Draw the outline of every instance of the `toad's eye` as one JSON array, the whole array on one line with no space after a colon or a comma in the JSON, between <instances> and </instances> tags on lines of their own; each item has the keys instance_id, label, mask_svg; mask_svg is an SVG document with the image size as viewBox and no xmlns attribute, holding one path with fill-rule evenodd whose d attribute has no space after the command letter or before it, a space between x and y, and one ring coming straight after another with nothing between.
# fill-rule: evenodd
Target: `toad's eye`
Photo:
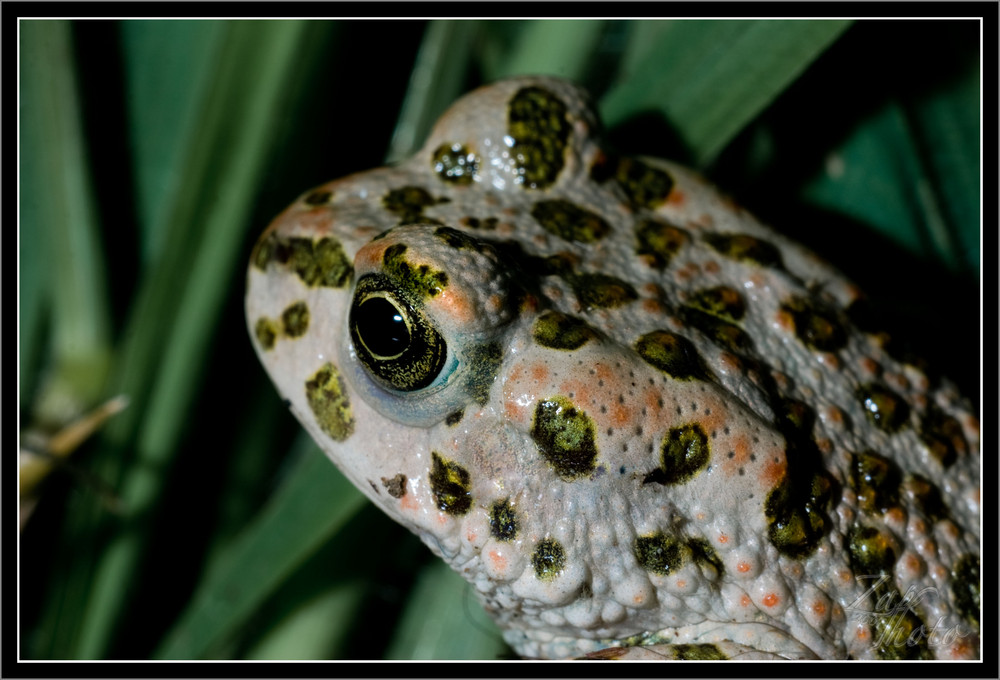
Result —
<instances>
[{"instance_id":1,"label":"toad's eye","mask_svg":"<svg viewBox=\"0 0 1000 680\"><path fill-rule=\"evenodd\" d=\"M412 392L429 386L443 369L447 354L447 345L425 315L409 304L384 277L373 274L361 278L358 282L349 316L349 327L358 358L372 376L386 387L397 391Z\"/></svg>"}]
</instances>

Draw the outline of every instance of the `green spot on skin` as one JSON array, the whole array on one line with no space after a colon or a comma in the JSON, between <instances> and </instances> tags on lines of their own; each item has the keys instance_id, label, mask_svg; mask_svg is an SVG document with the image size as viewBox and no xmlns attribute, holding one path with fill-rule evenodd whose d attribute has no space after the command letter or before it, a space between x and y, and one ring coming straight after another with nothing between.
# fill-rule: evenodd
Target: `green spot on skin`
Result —
<instances>
[{"instance_id":1,"label":"green spot on skin","mask_svg":"<svg viewBox=\"0 0 1000 680\"><path fill-rule=\"evenodd\" d=\"M568 351L577 349L596 336L596 332L580 319L554 311L548 311L538 318L533 329L533 338L541 345L548 348Z\"/></svg>"},{"instance_id":2,"label":"green spot on skin","mask_svg":"<svg viewBox=\"0 0 1000 680\"><path fill-rule=\"evenodd\" d=\"M676 644L671 647L676 660L686 660L707 661L728 660L729 657L724 654L716 645L708 643L700 644Z\"/></svg>"},{"instance_id":3,"label":"green spot on skin","mask_svg":"<svg viewBox=\"0 0 1000 680\"><path fill-rule=\"evenodd\" d=\"M491 535L498 540L506 542L514 539L517 534L518 524L516 514L508 499L495 501L491 507L489 517Z\"/></svg>"},{"instance_id":4,"label":"green spot on skin","mask_svg":"<svg viewBox=\"0 0 1000 680\"><path fill-rule=\"evenodd\" d=\"M783 311L792 317L794 325L796 337L808 347L825 352L834 352L846 346L847 336L843 326L833 311L816 302L800 297L794 297L780 307Z\"/></svg>"},{"instance_id":5,"label":"green spot on skin","mask_svg":"<svg viewBox=\"0 0 1000 680\"><path fill-rule=\"evenodd\" d=\"M959 559L952 572L952 591L957 610L965 619L977 628L979 627L981 606L980 595L980 561L977 556L969 554Z\"/></svg>"},{"instance_id":6,"label":"green spot on skin","mask_svg":"<svg viewBox=\"0 0 1000 680\"><path fill-rule=\"evenodd\" d=\"M310 318L309 310L305 302L300 301L288 307L282 314L282 322L285 334L289 337L294 338L302 336L308 329Z\"/></svg>"},{"instance_id":7,"label":"green spot on skin","mask_svg":"<svg viewBox=\"0 0 1000 680\"><path fill-rule=\"evenodd\" d=\"M552 539L544 539L537 546L531 557L531 561L537 578L543 581L550 581L557 577L565 566L566 559L564 550L560 543Z\"/></svg>"},{"instance_id":8,"label":"green spot on skin","mask_svg":"<svg viewBox=\"0 0 1000 680\"><path fill-rule=\"evenodd\" d=\"M442 202L432 196L424 188L413 186L407 186L390 191L383 199L383 206L388 210L398 216L401 224L420 222L437 222L434 220L425 218L423 212L426 208Z\"/></svg>"},{"instance_id":9,"label":"green spot on skin","mask_svg":"<svg viewBox=\"0 0 1000 680\"><path fill-rule=\"evenodd\" d=\"M550 92L538 87L526 87L518 91L509 102L508 113L508 134L514 141L510 154L515 160L523 187L534 189L544 189L555 182L564 165L564 156L571 127L566 118L567 109L564 103Z\"/></svg>"},{"instance_id":10,"label":"green spot on skin","mask_svg":"<svg viewBox=\"0 0 1000 680\"><path fill-rule=\"evenodd\" d=\"M933 524L949 517L950 513L942 498L939 488L929 480L919 475L912 475L908 483L908 487L913 495L916 506L924 516Z\"/></svg>"},{"instance_id":11,"label":"green spot on skin","mask_svg":"<svg viewBox=\"0 0 1000 680\"><path fill-rule=\"evenodd\" d=\"M753 349L753 343L749 335L735 325L695 307L685 305L678 308L678 315L684 323L699 330L716 344L723 348L736 353L743 353Z\"/></svg>"},{"instance_id":12,"label":"green spot on skin","mask_svg":"<svg viewBox=\"0 0 1000 680\"><path fill-rule=\"evenodd\" d=\"M708 372L692 343L682 336L667 331L657 330L642 336L636 342L636 350L642 359L659 370L677 380L704 380L708 378Z\"/></svg>"},{"instance_id":13,"label":"green spot on skin","mask_svg":"<svg viewBox=\"0 0 1000 680\"><path fill-rule=\"evenodd\" d=\"M883 660L924 659L932 658L927 646L927 631L920 618L902 598L892 579L892 575L897 556L887 536L873 527L854 526L847 538L847 546L852 569L866 589L871 589L870 599L877 611L873 627L873 638L876 656Z\"/></svg>"},{"instance_id":14,"label":"green spot on skin","mask_svg":"<svg viewBox=\"0 0 1000 680\"><path fill-rule=\"evenodd\" d=\"M866 415L869 421L884 432L893 433L897 431L907 422L909 415L909 408L906 402L897 394L888 388L873 384L866 384L857 393L857 397L861 401Z\"/></svg>"},{"instance_id":15,"label":"green spot on skin","mask_svg":"<svg viewBox=\"0 0 1000 680\"><path fill-rule=\"evenodd\" d=\"M798 559L810 556L831 527L825 511L831 496L832 483L827 473L818 471L809 477L802 473L795 473L793 468L793 473L787 476L769 492L765 502L765 515L769 524L768 538L778 551L787 556Z\"/></svg>"},{"instance_id":16,"label":"green spot on skin","mask_svg":"<svg viewBox=\"0 0 1000 680\"><path fill-rule=\"evenodd\" d=\"M558 199L539 201L532 207L531 214L546 231L567 241L583 243L592 243L604 237L611 229L607 222L601 217L595 213L580 207L566 200Z\"/></svg>"},{"instance_id":17,"label":"green spot on skin","mask_svg":"<svg viewBox=\"0 0 1000 680\"><path fill-rule=\"evenodd\" d=\"M307 400L321 430L336 441L344 441L353 433L354 422L345 384L337 368L331 363L327 363L313 376L305 384Z\"/></svg>"},{"instance_id":18,"label":"green spot on skin","mask_svg":"<svg viewBox=\"0 0 1000 680\"><path fill-rule=\"evenodd\" d=\"M286 266L298 276L309 287L320 286L334 288L345 287L350 281L354 269L339 241L328 237L316 241L306 238L295 237L286 239L272 236L270 249L274 260Z\"/></svg>"},{"instance_id":19,"label":"green spot on skin","mask_svg":"<svg viewBox=\"0 0 1000 680\"><path fill-rule=\"evenodd\" d=\"M432 155L431 164L434 171L442 181L464 186L470 184L478 170L479 159L463 145L457 143L440 145Z\"/></svg>"},{"instance_id":20,"label":"green spot on skin","mask_svg":"<svg viewBox=\"0 0 1000 680\"><path fill-rule=\"evenodd\" d=\"M925 443L932 455L942 466L946 468L953 464L959 455L966 455L968 451L968 445L961 425L958 420L932 405L925 416L921 420L919 430L920 439Z\"/></svg>"},{"instance_id":21,"label":"green spot on skin","mask_svg":"<svg viewBox=\"0 0 1000 680\"><path fill-rule=\"evenodd\" d=\"M661 532L649 535L636 537L633 547L633 551L638 563L646 570L659 575L666 576L680 568L684 562L691 558L691 550L683 541L675 537L668 536Z\"/></svg>"},{"instance_id":22,"label":"green spot on skin","mask_svg":"<svg viewBox=\"0 0 1000 680\"><path fill-rule=\"evenodd\" d=\"M876 643L875 654L880 660L930 660L934 658L927 645L928 632L924 623L914 610L902 602L901 596L895 591L890 598L899 606L890 606L888 615L879 615L875 618L873 639Z\"/></svg>"},{"instance_id":23,"label":"green spot on skin","mask_svg":"<svg viewBox=\"0 0 1000 680\"><path fill-rule=\"evenodd\" d=\"M255 247L251 258L254 266L262 271L266 271L266 268L274 256L274 247L276 238L272 233L266 237L259 240Z\"/></svg>"},{"instance_id":24,"label":"green spot on skin","mask_svg":"<svg viewBox=\"0 0 1000 680\"><path fill-rule=\"evenodd\" d=\"M650 256L652 266L662 269L669 265L672 258L687 241L688 237L687 233L681 229L661 221L649 219L643 219L636 224L635 232L637 243L636 252L640 255Z\"/></svg>"},{"instance_id":25,"label":"green spot on skin","mask_svg":"<svg viewBox=\"0 0 1000 680\"><path fill-rule=\"evenodd\" d=\"M683 484L691 479L706 466L710 455L708 438L700 425L696 423L672 429L664 436L661 446L661 466L649 473L643 481L644 484L654 482L664 485Z\"/></svg>"},{"instance_id":26,"label":"green spot on skin","mask_svg":"<svg viewBox=\"0 0 1000 680\"><path fill-rule=\"evenodd\" d=\"M745 312L745 305L742 297L738 291L725 285L696 291L686 303L690 306L728 322L735 323L742 319Z\"/></svg>"},{"instance_id":27,"label":"green spot on skin","mask_svg":"<svg viewBox=\"0 0 1000 680\"><path fill-rule=\"evenodd\" d=\"M572 288L583 309L604 308L615 308L636 300L638 296L634 288L628 283L615 277L598 273L587 273L583 274L570 274L565 277L567 282Z\"/></svg>"},{"instance_id":28,"label":"green spot on skin","mask_svg":"<svg viewBox=\"0 0 1000 680\"><path fill-rule=\"evenodd\" d=\"M780 251L773 245L760 239L744 234L730 234L708 233L704 236L705 241L714 249L721 254L732 259L755 264L766 267L779 268L783 266Z\"/></svg>"},{"instance_id":29,"label":"green spot on skin","mask_svg":"<svg viewBox=\"0 0 1000 680\"><path fill-rule=\"evenodd\" d=\"M639 208L654 209L666 201L674 184L673 180L667 172L651 166L640 160L628 157L619 159L615 167L614 178L625 193L633 207Z\"/></svg>"},{"instance_id":30,"label":"green spot on skin","mask_svg":"<svg viewBox=\"0 0 1000 680\"><path fill-rule=\"evenodd\" d=\"M494 250L492 245L486 242L451 227L441 226L435 230L434 235L441 239L451 247L460 250L469 250L480 253Z\"/></svg>"},{"instance_id":31,"label":"green spot on skin","mask_svg":"<svg viewBox=\"0 0 1000 680\"><path fill-rule=\"evenodd\" d=\"M725 572L724 565L717 553L707 540L700 538L692 538L688 540L687 544L691 551L694 561L698 564L714 571L716 578L721 577Z\"/></svg>"},{"instance_id":32,"label":"green spot on skin","mask_svg":"<svg viewBox=\"0 0 1000 680\"><path fill-rule=\"evenodd\" d=\"M890 575L897 558L894 550L887 537L876 528L855 526L848 536L848 548L853 572L858 575L872 576L881 575ZM876 588L888 588L885 583Z\"/></svg>"},{"instance_id":33,"label":"green spot on skin","mask_svg":"<svg viewBox=\"0 0 1000 680\"><path fill-rule=\"evenodd\" d=\"M466 386L472 399L482 407L489 401L489 394L503 358L503 353L500 344L496 342L473 345L468 351L466 361L468 367L467 371Z\"/></svg>"},{"instance_id":34,"label":"green spot on skin","mask_svg":"<svg viewBox=\"0 0 1000 680\"><path fill-rule=\"evenodd\" d=\"M595 468L595 461L597 454L593 421L567 398L556 396L538 403L535 412L531 431L531 435L543 456L562 478L569 481L592 472Z\"/></svg>"},{"instance_id":35,"label":"green spot on skin","mask_svg":"<svg viewBox=\"0 0 1000 680\"><path fill-rule=\"evenodd\" d=\"M424 264L413 266L403 257L408 247L404 244L393 244L386 249L383 258L385 272L396 284L400 288L418 300L438 295L447 286L448 277L445 272L432 269L429 265Z\"/></svg>"},{"instance_id":36,"label":"green spot on skin","mask_svg":"<svg viewBox=\"0 0 1000 680\"><path fill-rule=\"evenodd\" d=\"M266 317L262 317L256 322L254 331L257 340L262 349L267 350L273 349L279 331L276 323Z\"/></svg>"},{"instance_id":37,"label":"green spot on skin","mask_svg":"<svg viewBox=\"0 0 1000 680\"><path fill-rule=\"evenodd\" d=\"M889 508L899 504L898 492L901 479L901 471L894 462L873 452L864 452L851 455L851 472L849 485L856 492L859 508L867 514L886 513Z\"/></svg>"},{"instance_id":38,"label":"green spot on skin","mask_svg":"<svg viewBox=\"0 0 1000 680\"><path fill-rule=\"evenodd\" d=\"M435 496L438 509L451 515L464 515L470 509L472 502L469 473L461 466L455 463L446 461L436 452L432 452L432 469L428 476L431 489Z\"/></svg>"}]
</instances>

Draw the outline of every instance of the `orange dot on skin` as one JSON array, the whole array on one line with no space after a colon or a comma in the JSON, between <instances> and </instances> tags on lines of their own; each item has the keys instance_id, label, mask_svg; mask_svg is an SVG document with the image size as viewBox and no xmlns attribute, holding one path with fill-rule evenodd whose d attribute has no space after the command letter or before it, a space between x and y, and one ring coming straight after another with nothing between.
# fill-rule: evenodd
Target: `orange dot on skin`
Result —
<instances>
[{"instance_id":1,"label":"orange dot on skin","mask_svg":"<svg viewBox=\"0 0 1000 680\"><path fill-rule=\"evenodd\" d=\"M419 510L419 504L416 498L416 495L412 493L405 493L400 500L400 506L402 509L414 511Z\"/></svg>"},{"instance_id":2,"label":"orange dot on skin","mask_svg":"<svg viewBox=\"0 0 1000 680\"><path fill-rule=\"evenodd\" d=\"M741 597L740 603L742 607L747 607L751 605L751 600L749 596L745 594Z\"/></svg>"},{"instance_id":3,"label":"orange dot on skin","mask_svg":"<svg viewBox=\"0 0 1000 680\"><path fill-rule=\"evenodd\" d=\"M826 604L823 602L818 600L812 604L812 609L815 614L819 616L824 616L826 612Z\"/></svg>"},{"instance_id":4,"label":"orange dot on skin","mask_svg":"<svg viewBox=\"0 0 1000 680\"><path fill-rule=\"evenodd\" d=\"M718 538L718 542L721 544L724 544L728 542L728 536L725 534L720 534Z\"/></svg>"},{"instance_id":5,"label":"orange dot on skin","mask_svg":"<svg viewBox=\"0 0 1000 680\"><path fill-rule=\"evenodd\" d=\"M737 565L737 571L741 573L748 573L751 569L751 565L746 562L739 562Z\"/></svg>"},{"instance_id":6,"label":"orange dot on skin","mask_svg":"<svg viewBox=\"0 0 1000 680\"><path fill-rule=\"evenodd\" d=\"M686 198L684 192L674 186L674 189L670 192L668 196L667 203L673 206L681 206L685 202Z\"/></svg>"},{"instance_id":7,"label":"orange dot on skin","mask_svg":"<svg viewBox=\"0 0 1000 680\"><path fill-rule=\"evenodd\" d=\"M773 593L767 593L762 600L763 604L768 607L772 607L778 604L779 600L778 596Z\"/></svg>"},{"instance_id":8,"label":"orange dot on skin","mask_svg":"<svg viewBox=\"0 0 1000 680\"><path fill-rule=\"evenodd\" d=\"M502 554L495 550L491 550L489 553L489 557L494 566L498 571L502 571L506 569L507 564L507 560Z\"/></svg>"}]
</instances>

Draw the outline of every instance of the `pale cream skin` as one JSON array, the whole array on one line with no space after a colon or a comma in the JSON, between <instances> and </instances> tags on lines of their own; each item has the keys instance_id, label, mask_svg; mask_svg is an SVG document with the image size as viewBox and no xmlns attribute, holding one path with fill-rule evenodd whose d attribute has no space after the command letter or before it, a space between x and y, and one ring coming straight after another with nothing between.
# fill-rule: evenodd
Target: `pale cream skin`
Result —
<instances>
[{"instance_id":1,"label":"pale cream skin","mask_svg":"<svg viewBox=\"0 0 1000 680\"><path fill-rule=\"evenodd\" d=\"M860 293L832 267L760 223L692 172L663 160L622 161L604 153L593 136L597 124L581 90L555 78L520 78L478 90L454 104L410 162L337 179L304 195L273 222L259 244L248 274L247 319L258 355L291 409L339 469L391 517L410 529L470 582L516 652L527 657L563 658L595 653L608 658L976 658L979 654L978 589L980 462L978 423L954 388L888 356L878 336L858 332L844 313ZM879 607L908 592L924 594L909 613L887 618Z\"/></svg>"}]
</instances>

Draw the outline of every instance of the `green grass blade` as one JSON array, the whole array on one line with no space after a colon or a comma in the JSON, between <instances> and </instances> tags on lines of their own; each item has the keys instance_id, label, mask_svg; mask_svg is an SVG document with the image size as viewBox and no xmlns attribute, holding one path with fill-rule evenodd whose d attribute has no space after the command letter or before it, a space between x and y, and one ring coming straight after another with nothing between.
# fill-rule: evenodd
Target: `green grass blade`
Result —
<instances>
[{"instance_id":1,"label":"green grass blade","mask_svg":"<svg viewBox=\"0 0 1000 680\"><path fill-rule=\"evenodd\" d=\"M471 591L471 586L442 561L435 560L424 568L417 580L386 655L386 659L447 660L488 660L509 656L510 652L503 640L496 625L485 613Z\"/></svg>"},{"instance_id":2,"label":"green grass blade","mask_svg":"<svg viewBox=\"0 0 1000 680\"><path fill-rule=\"evenodd\" d=\"M464 20L437 20L429 23L416 59L406 94L386 157L387 163L394 163L404 159L417 150L428 136L431 126L446 108L461 94L464 81L471 63L470 54L478 28L477 22Z\"/></svg>"},{"instance_id":3,"label":"green grass blade","mask_svg":"<svg viewBox=\"0 0 1000 680\"><path fill-rule=\"evenodd\" d=\"M707 165L727 143L765 108L820 54L850 25L849 21L830 20L760 21L696 21L676 20L663 22L657 45L647 49L640 64L634 64L634 73L609 91L601 102L601 116L608 126L618 125L633 115L650 110L662 112L677 131L697 166Z\"/></svg>"},{"instance_id":4,"label":"green grass blade","mask_svg":"<svg viewBox=\"0 0 1000 680\"><path fill-rule=\"evenodd\" d=\"M554 75L573 80L582 80L589 66L607 22L595 20L534 20L518 22L512 27L500 26L501 30L515 29L514 37L509 46L488 65L486 71L487 81L518 75ZM489 30L496 28L487 22L484 26Z\"/></svg>"},{"instance_id":5,"label":"green grass blade","mask_svg":"<svg viewBox=\"0 0 1000 680\"><path fill-rule=\"evenodd\" d=\"M71 25L64 21L26 21L21 24L21 179L19 231L23 246L32 252L27 261L31 277L20 282L29 287L25 301L35 300L25 311L36 315L44 298L50 311L51 355L48 359L48 378L35 405L34 418L59 424L76 416L102 396L110 360L110 333L103 256L99 247L98 230L74 65ZM40 351L40 336L21 337L28 345L27 357L33 361L32 351ZM37 316L24 319L28 332L39 328Z\"/></svg>"},{"instance_id":6,"label":"green grass blade","mask_svg":"<svg viewBox=\"0 0 1000 680\"><path fill-rule=\"evenodd\" d=\"M201 659L216 645L235 633L253 611L284 580L361 508L366 500L303 433L297 445L300 452L297 464L274 497L206 575L186 611L165 639L155 657L163 659Z\"/></svg>"},{"instance_id":7,"label":"green grass blade","mask_svg":"<svg viewBox=\"0 0 1000 680\"><path fill-rule=\"evenodd\" d=\"M309 600L283 619L243 656L250 660L326 660L335 657L344 650L339 649L338 641L348 638L352 632L352 621L356 612L363 604L365 590L355 581L340 583Z\"/></svg>"},{"instance_id":8,"label":"green grass blade","mask_svg":"<svg viewBox=\"0 0 1000 680\"><path fill-rule=\"evenodd\" d=\"M978 166L978 134L970 135L969 129L978 130L978 106L962 110L939 99L915 114L895 101L887 105L857 128L828 160L825 172L805 187L805 194L812 202L859 220L918 255L938 258L953 270L978 268L978 245L974 238L978 231L978 215L971 211L978 203L978 178L973 171ZM942 185L935 179L943 175L950 175ZM923 154L922 148L934 150L930 155Z\"/></svg>"},{"instance_id":9,"label":"green grass blade","mask_svg":"<svg viewBox=\"0 0 1000 680\"><path fill-rule=\"evenodd\" d=\"M181 198L180 191L191 191L180 168L185 161L184 155L202 122L199 117L212 84L212 70L201 65L219 62L227 28L225 21L192 21L124 21L120 26L127 109L129 123L138 220L141 231L141 254L145 262L151 261L162 251L170 230L171 209Z\"/></svg>"},{"instance_id":10,"label":"green grass blade","mask_svg":"<svg viewBox=\"0 0 1000 680\"><path fill-rule=\"evenodd\" d=\"M190 378L199 373L231 276L243 265L238 257L253 201L249 201L265 167L277 111L287 94L296 66L297 47L304 25L300 22L238 22L227 24L228 31L200 128L190 147L182 173L188 190L179 192L165 254L140 292L118 376L121 392L147 397L145 405L108 428L108 441L125 442L129 429L136 428L140 435L134 449L136 461L125 473L119 488L129 514L124 521L145 516L155 505L164 480L162 472L179 439L183 417L199 382ZM143 533L123 523L99 558L79 627L81 637L71 657L99 658L105 654L126 601L128 584L142 551ZM179 281L177 272L186 272L188 278Z\"/></svg>"}]
</instances>

